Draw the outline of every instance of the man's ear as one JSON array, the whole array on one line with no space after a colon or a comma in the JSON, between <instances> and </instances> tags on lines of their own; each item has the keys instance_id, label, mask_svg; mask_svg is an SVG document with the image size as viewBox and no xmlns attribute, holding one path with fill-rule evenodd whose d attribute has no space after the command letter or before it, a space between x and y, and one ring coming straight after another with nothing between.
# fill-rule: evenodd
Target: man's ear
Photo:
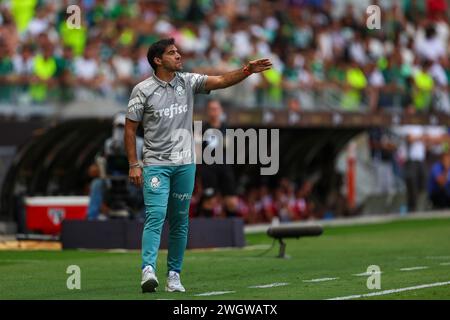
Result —
<instances>
[{"instance_id":1,"label":"man's ear","mask_svg":"<svg viewBox=\"0 0 450 320\"><path fill-rule=\"evenodd\" d=\"M158 57L156 57L155 56L154 61L157 65L161 65L162 63L162 59Z\"/></svg>"}]
</instances>

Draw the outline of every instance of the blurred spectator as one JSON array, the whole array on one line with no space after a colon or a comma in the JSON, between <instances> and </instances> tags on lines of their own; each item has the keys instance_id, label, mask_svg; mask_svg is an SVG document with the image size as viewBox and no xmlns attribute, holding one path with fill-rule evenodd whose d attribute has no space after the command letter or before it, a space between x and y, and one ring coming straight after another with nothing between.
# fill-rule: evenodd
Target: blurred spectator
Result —
<instances>
[{"instance_id":1,"label":"blurred spectator","mask_svg":"<svg viewBox=\"0 0 450 320\"><path fill-rule=\"evenodd\" d=\"M425 33L423 38L418 38L416 45L416 51L418 55L421 59L430 60L434 62L438 60L442 57L446 55L446 50L445 45L437 35L435 27L433 24L428 24L425 29Z\"/></svg>"},{"instance_id":2,"label":"blurred spectator","mask_svg":"<svg viewBox=\"0 0 450 320\"><path fill-rule=\"evenodd\" d=\"M124 97L128 95L129 90L134 86L134 63L131 55L130 48L125 46L121 46L118 51L116 55L114 55L111 62L113 70L116 80L116 86L117 94L124 96Z\"/></svg>"},{"instance_id":3,"label":"blurred spectator","mask_svg":"<svg viewBox=\"0 0 450 320\"><path fill-rule=\"evenodd\" d=\"M12 92L12 88L11 84L13 79L14 68L13 63L7 51L7 46L6 48L4 41L0 40L0 101L7 101L11 99Z\"/></svg>"},{"instance_id":4,"label":"blurred spectator","mask_svg":"<svg viewBox=\"0 0 450 320\"><path fill-rule=\"evenodd\" d=\"M55 84L55 79L52 77L55 76L57 71L57 67L56 60L54 54L54 49L52 44L48 43L42 48L42 52L36 55L34 59L33 68L33 73L31 91L31 95L34 102L40 103L44 102L48 98L50 90Z\"/></svg>"},{"instance_id":5,"label":"blurred spectator","mask_svg":"<svg viewBox=\"0 0 450 320\"><path fill-rule=\"evenodd\" d=\"M290 199L289 200L289 195L284 193L282 188L278 187L275 191L274 197L275 205L278 214L277 215L281 223L282 222L289 222L294 220L293 210L292 209L289 205Z\"/></svg>"},{"instance_id":6,"label":"blurred spectator","mask_svg":"<svg viewBox=\"0 0 450 320\"><path fill-rule=\"evenodd\" d=\"M438 162L434 163L431 169L428 184L428 190L429 198L434 208L438 209L449 208L450 206L450 153L447 149L441 156L441 158Z\"/></svg>"},{"instance_id":7,"label":"blurred spectator","mask_svg":"<svg viewBox=\"0 0 450 320\"><path fill-rule=\"evenodd\" d=\"M145 46L140 46L137 52L136 57L135 64L136 62L136 72L138 79L138 81L141 81L149 77L152 71L152 69L148 62L147 55L148 48Z\"/></svg>"},{"instance_id":8,"label":"blurred spectator","mask_svg":"<svg viewBox=\"0 0 450 320\"><path fill-rule=\"evenodd\" d=\"M302 71L300 68L298 55L293 52L288 55L288 59L286 64L284 65L282 75L282 86L284 91L285 97L284 95L285 100L288 96L297 96L299 99L300 85L300 74Z\"/></svg>"},{"instance_id":9,"label":"blurred spectator","mask_svg":"<svg viewBox=\"0 0 450 320\"><path fill-rule=\"evenodd\" d=\"M260 213L260 217L261 221L267 222L271 222L273 218L277 215L274 199L268 187L268 186L263 184L259 188L258 201L255 208Z\"/></svg>"},{"instance_id":10,"label":"blurred spectator","mask_svg":"<svg viewBox=\"0 0 450 320\"><path fill-rule=\"evenodd\" d=\"M258 86L259 91L263 99L261 104L266 107L273 107L280 108L282 103L282 77L281 72L273 68L264 72L261 77L261 81Z\"/></svg>"},{"instance_id":11,"label":"blurred spectator","mask_svg":"<svg viewBox=\"0 0 450 320\"><path fill-rule=\"evenodd\" d=\"M393 142L387 129L381 128L376 128L369 131L371 154L374 166L376 170L376 193L381 194L388 194L392 195L396 191L395 188L394 163L394 157L396 146Z\"/></svg>"},{"instance_id":12,"label":"blurred spectator","mask_svg":"<svg viewBox=\"0 0 450 320\"><path fill-rule=\"evenodd\" d=\"M302 111L301 106L299 100L295 97L290 97L287 102L288 114L288 120L289 124L294 125L300 120L300 112Z\"/></svg>"},{"instance_id":13,"label":"blurred spectator","mask_svg":"<svg viewBox=\"0 0 450 320\"><path fill-rule=\"evenodd\" d=\"M38 5L38 0L11 0L11 11L19 31L22 32L26 29L29 23L35 15L35 10L37 3Z\"/></svg>"},{"instance_id":14,"label":"blurred spectator","mask_svg":"<svg viewBox=\"0 0 450 320\"><path fill-rule=\"evenodd\" d=\"M443 67L448 65L448 58L443 56L440 60L433 63L429 70L430 76L432 77L436 87L434 95L435 101L434 105L437 110L450 114L450 105L449 88L449 84L447 76L446 71Z\"/></svg>"},{"instance_id":15,"label":"blurred spectator","mask_svg":"<svg viewBox=\"0 0 450 320\"><path fill-rule=\"evenodd\" d=\"M449 138L447 128L443 126L433 126L429 125L431 126L426 126L427 150L427 163L430 164L435 162L439 160L441 156L444 151L445 144L449 142Z\"/></svg>"},{"instance_id":16,"label":"blurred spectator","mask_svg":"<svg viewBox=\"0 0 450 320\"><path fill-rule=\"evenodd\" d=\"M411 99L411 92L408 92L411 86L408 81L411 72L402 62L402 56L398 52L393 54L387 59L381 59L379 63L382 69L382 73L386 84L383 89L384 95L380 97L381 101L380 104L385 107L396 105L406 109L412 106Z\"/></svg>"},{"instance_id":17,"label":"blurred spectator","mask_svg":"<svg viewBox=\"0 0 450 320\"><path fill-rule=\"evenodd\" d=\"M236 192L236 184L232 165L226 163L226 125L224 122L224 116L221 104L218 100L209 100L206 106L207 121L203 125L203 144L204 154L210 155L212 159L204 159L205 163L200 166L200 175L204 192L208 193L200 204L200 210L204 216L212 216L212 210L217 201L217 196L222 196L224 202L225 216L230 217L237 216L238 198ZM214 159L214 163L206 162Z\"/></svg>"},{"instance_id":18,"label":"blurred spectator","mask_svg":"<svg viewBox=\"0 0 450 320\"><path fill-rule=\"evenodd\" d=\"M378 110L379 106L380 94L382 90L385 85L385 80L383 75L381 71L375 62L371 62L366 65L365 72L368 82L369 87L368 90L368 104L372 112Z\"/></svg>"},{"instance_id":19,"label":"blurred spectator","mask_svg":"<svg viewBox=\"0 0 450 320\"><path fill-rule=\"evenodd\" d=\"M296 219L301 220L306 220L314 217L315 208L316 209L312 198L313 184L309 181L304 181L302 185L301 184L296 193L295 204L295 209Z\"/></svg>"},{"instance_id":20,"label":"blurred spectator","mask_svg":"<svg viewBox=\"0 0 450 320\"><path fill-rule=\"evenodd\" d=\"M413 112L420 111L430 111L433 95L433 90L435 87L435 83L430 73L430 70L432 66L432 60L425 60L422 64L420 69L416 71L413 77L413 85L412 98L414 107Z\"/></svg>"},{"instance_id":21,"label":"blurred spectator","mask_svg":"<svg viewBox=\"0 0 450 320\"><path fill-rule=\"evenodd\" d=\"M15 91L18 95L19 102L29 103L30 94L29 90L32 77L34 73L34 51L31 45L24 45L18 53L13 57L14 71L17 76L17 82L16 80L17 87Z\"/></svg>"},{"instance_id":22,"label":"blurred spectator","mask_svg":"<svg viewBox=\"0 0 450 320\"><path fill-rule=\"evenodd\" d=\"M56 59L57 69L56 76L59 80L61 85L60 89L61 89L60 95L61 101L68 101L72 99L74 94L73 93L73 88L75 84L75 79L74 75L75 73L75 69L73 57L73 49L67 46L63 48L63 52L62 56L58 56Z\"/></svg>"},{"instance_id":23,"label":"blurred spectator","mask_svg":"<svg viewBox=\"0 0 450 320\"><path fill-rule=\"evenodd\" d=\"M49 11L48 13L46 6L42 6L37 9L37 11L35 17L30 21L27 27L27 32L29 32L30 36L33 37L37 36L38 34L43 33L49 28L51 22L48 16Z\"/></svg>"},{"instance_id":24,"label":"blurred spectator","mask_svg":"<svg viewBox=\"0 0 450 320\"><path fill-rule=\"evenodd\" d=\"M101 86L101 79L100 68L98 58L98 52L92 43L91 45L87 46L83 56L75 59L74 68L74 73L77 80L77 84L80 88L80 94L88 94L89 89L94 89L98 90Z\"/></svg>"},{"instance_id":25,"label":"blurred spectator","mask_svg":"<svg viewBox=\"0 0 450 320\"><path fill-rule=\"evenodd\" d=\"M408 125L401 126L397 133L405 140L400 149L404 152L404 175L407 191L407 202L409 211L415 211L417 208L417 204L421 197L426 186L427 176L427 153L434 159L438 158L443 151L442 149L443 143L450 142L445 127L433 126Z\"/></svg>"},{"instance_id":26,"label":"blurred spectator","mask_svg":"<svg viewBox=\"0 0 450 320\"><path fill-rule=\"evenodd\" d=\"M406 145L406 162L404 166L404 174L407 191L407 201L408 211L412 212L416 210L417 206L417 202L419 197L425 188L426 180L426 132L424 127L416 125L408 125L402 127L400 133L405 139Z\"/></svg>"},{"instance_id":27,"label":"blurred spectator","mask_svg":"<svg viewBox=\"0 0 450 320\"><path fill-rule=\"evenodd\" d=\"M0 38L3 42L2 46L5 46L7 51L9 55L14 55L15 51L19 46L19 40L20 42L19 36L15 22L12 15L10 11L0 5Z\"/></svg>"},{"instance_id":28,"label":"blurred spectator","mask_svg":"<svg viewBox=\"0 0 450 320\"><path fill-rule=\"evenodd\" d=\"M23 45L21 50L17 52L13 59L14 68L14 72L18 75L22 77L22 81L25 83L30 81L29 77L33 72L34 60L33 62L34 56L34 51L31 45Z\"/></svg>"},{"instance_id":29,"label":"blurred spectator","mask_svg":"<svg viewBox=\"0 0 450 320\"><path fill-rule=\"evenodd\" d=\"M354 111L358 110L361 105L363 97L363 90L367 88L367 79L365 75L356 62L352 62L347 70L346 75L346 81L344 89L344 94L342 102L342 106L345 110L350 111Z\"/></svg>"}]
</instances>

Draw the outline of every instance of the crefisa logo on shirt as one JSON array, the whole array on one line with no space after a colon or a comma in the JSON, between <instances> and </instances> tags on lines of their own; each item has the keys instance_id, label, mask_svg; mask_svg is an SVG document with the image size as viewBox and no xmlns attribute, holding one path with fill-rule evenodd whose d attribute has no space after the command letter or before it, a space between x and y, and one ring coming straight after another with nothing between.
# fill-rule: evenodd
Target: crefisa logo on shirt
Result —
<instances>
[{"instance_id":1,"label":"crefisa logo on shirt","mask_svg":"<svg viewBox=\"0 0 450 320\"><path fill-rule=\"evenodd\" d=\"M151 188L156 189L160 186L160 179L157 177L155 176L151 178L150 181Z\"/></svg>"},{"instance_id":2,"label":"crefisa logo on shirt","mask_svg":"<svg viewBox=\"0 0 450 320\"><path fill-rule=\"evenodd\" d=\"M158 109L151 108L148 112L151 116L158 118L166 117L172 119L175 115L179 115L187 112L188 110L188 106L187 104L181 105L177 103L175 103L170 105L170 107Z\"/></svg>"},{"instance_id":3,"label":"crefisa logo on shirt","mask_svg":"<svg viewBox=\"0 0 450 320\"><path fill-rule=\"evenodd\" d=\"M185 89L180 85L178 85L175 89L177 94L180 96L181 96L185 95Z\"/></svg>"}]
</instances>

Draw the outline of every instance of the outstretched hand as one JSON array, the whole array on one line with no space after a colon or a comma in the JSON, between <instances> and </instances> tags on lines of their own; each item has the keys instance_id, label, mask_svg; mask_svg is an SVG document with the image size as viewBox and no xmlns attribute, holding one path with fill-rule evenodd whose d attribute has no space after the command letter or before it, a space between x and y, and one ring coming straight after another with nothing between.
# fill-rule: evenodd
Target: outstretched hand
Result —
<instances>
[{"instance_id":1,"label":"outstretched hand","mask_svg":"<svg viewBox=\"0 0 450 320\"><path fill-rule=\"evenodd\" d=\"M272 64L270 60L266 58L265 59L261 59L250 61L248 65L248 68L251 73L257 73L265 71L271 68L272 66Z\"/></svg>"}]
</instances>

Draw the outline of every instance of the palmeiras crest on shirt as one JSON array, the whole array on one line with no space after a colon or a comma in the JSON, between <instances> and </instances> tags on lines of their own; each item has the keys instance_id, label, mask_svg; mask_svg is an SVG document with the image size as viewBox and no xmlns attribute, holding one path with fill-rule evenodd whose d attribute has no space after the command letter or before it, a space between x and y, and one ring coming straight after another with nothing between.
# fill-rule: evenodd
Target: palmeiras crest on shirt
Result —
<instances>
[{"instance_id":1,"label":"palmeiras crest on shirt","mask_svg":"<svg viewBox=\"0 0 450 320\"><path fill-rule=\"evenodd\" d=\"M49 208L47 213L48 217L50 220L54 225L60 225L65 216L65 209L63 208Z\"/></svg>"},{"instance_id":2,"label":"palmeiras crest on shirt","mask_svg":"<svg viewBox=\"0 0 450 320\"><path fill-rule=\"evenodd\" d=\"M175 89L176 93L180 96L186 95L185 94L185 88L183 86L179 85L177 85Z\"/></svg>"},{"instance_id":3,"label":"palmeiras crest on shirt","mask_svg":"<svg viewBox=\"0 0 450 320\"><path fill-rule=\"evenodd\" d=\"M150 185L152 189L156 189L159 188L160 184L160 179L157 177L155 176L150 179Z\"/></svg>"}]
</instances>

